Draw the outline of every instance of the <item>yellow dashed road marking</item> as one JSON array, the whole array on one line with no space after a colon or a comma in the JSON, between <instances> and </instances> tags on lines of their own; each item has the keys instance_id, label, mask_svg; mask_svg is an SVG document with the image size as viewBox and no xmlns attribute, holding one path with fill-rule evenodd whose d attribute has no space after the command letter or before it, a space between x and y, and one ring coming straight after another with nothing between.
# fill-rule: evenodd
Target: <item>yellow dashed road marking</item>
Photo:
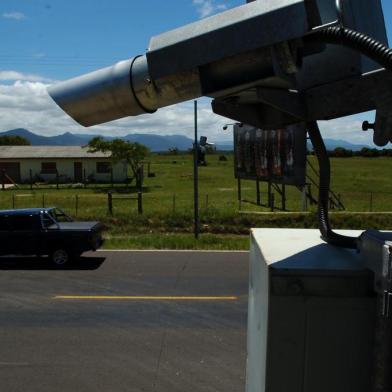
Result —
<instances>
[{"instance_id":1,"label":"yellow dashed road marking","mask_svg":"<svg viewBox=\"0 0 392 392\"><path fill-rule=\"evenodd\" d=\"M62 296L55 296L54 299L59 300L119 300L142 301L233 301L238 300L238 296L93 296L67 295Z\"/></svg>"}]
</instances>

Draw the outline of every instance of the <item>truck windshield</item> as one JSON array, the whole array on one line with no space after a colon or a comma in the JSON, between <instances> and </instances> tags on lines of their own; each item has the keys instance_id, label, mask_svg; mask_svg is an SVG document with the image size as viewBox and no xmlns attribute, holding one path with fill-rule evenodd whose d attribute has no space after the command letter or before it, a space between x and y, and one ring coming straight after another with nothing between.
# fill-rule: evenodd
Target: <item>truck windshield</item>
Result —
<instances>
[{"instance_id":1,"label":"truck windshield","mask_svg":"<svg viewBox=\"0 0 392 392\"><path fill-rule=\"evenodd\" d=\"M47 228L54 225L57 225L57 221L55 219L50 213L51 212L44 212L42 215L42 219L43 225L46 229Z\"/></svg>"},{"instance_id":2,"label":"truck windshield","mask_svg":"<svg viewBox=\"0 0 392 392\"><path fill-rule=\"evenodd\" d=\"M58 208L54 208L47 212L56 222L68 222L73 221L73 219L65 213L65 212Z\"/></svg>"}]
</instances>

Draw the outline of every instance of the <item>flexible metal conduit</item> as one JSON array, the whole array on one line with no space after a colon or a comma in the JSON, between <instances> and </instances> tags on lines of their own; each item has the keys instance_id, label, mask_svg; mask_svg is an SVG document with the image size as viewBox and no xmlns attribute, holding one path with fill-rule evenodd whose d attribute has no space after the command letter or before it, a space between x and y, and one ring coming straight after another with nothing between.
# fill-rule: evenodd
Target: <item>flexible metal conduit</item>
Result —
<instances>
[{"instance_id":1,"label":"flexible metal conduit","mask_svg":"<svg viewBox=\"0 0 392 392\"><path fill-rule=\"evenodd\" d=\"M328 213L328 207L330 184L330 162L327 151L320 132L317 122L310 122L308 125L308 130L320 168L319 195L318 216L319 214L319 227L322 234L323 238L327 243L341 247L357 249L358 238L340 235L334 232L331 228ZM306 37L306 41L314 41L340 45L356 50L378 63L386 69L392 72L392 50L378 41L361 33L342 27L329 27L318 31Z\"/></svg>"}]
</instances>

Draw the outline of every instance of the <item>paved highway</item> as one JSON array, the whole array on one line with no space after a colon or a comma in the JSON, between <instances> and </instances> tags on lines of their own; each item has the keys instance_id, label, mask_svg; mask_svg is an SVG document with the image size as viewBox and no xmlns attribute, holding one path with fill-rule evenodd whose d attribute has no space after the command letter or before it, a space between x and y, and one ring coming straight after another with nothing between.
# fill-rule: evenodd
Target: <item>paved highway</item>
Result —
<instances>
[{"instance_id":1,"label":"paved highway","mask_svg":"<svg viewBox=\"0 0 392 392\"><path fill-rule=\"evenodd\" d=\"M54 270L43 260L0 258L0 390L6 392L93 392L152 391L161 392L244 391L245 377L248 274L248 254L244 252L128 252L102 252L87 254L77 266L66 270Z\"/></svg>"}]
</instances>

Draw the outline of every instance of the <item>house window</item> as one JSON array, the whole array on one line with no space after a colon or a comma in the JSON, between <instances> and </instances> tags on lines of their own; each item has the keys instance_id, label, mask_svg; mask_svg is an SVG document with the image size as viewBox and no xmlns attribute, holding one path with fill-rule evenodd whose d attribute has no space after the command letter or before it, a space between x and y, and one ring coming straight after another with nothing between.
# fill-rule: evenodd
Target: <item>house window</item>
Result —
<instances>
[{"instance_id":1,"label":"house window","mask_svg":"<svg viewBox=\"0 0 392 392\"><path fill-rule=\"evenodd\" d=\"M111 166L110 162L97 162L96 165L96 172L99 174L110 174L111 172Z\"/></svg>"},{"instance_id":2,"label":"house window","mask_svg":"<svg viewBox=\"0 0 392 392\"><path fill-rule=\"evenodd\" d=\"M56 162L42 162L41 165L41 174L55 174L57 173L57 169Z\"/></svg>"}]
</instances>

